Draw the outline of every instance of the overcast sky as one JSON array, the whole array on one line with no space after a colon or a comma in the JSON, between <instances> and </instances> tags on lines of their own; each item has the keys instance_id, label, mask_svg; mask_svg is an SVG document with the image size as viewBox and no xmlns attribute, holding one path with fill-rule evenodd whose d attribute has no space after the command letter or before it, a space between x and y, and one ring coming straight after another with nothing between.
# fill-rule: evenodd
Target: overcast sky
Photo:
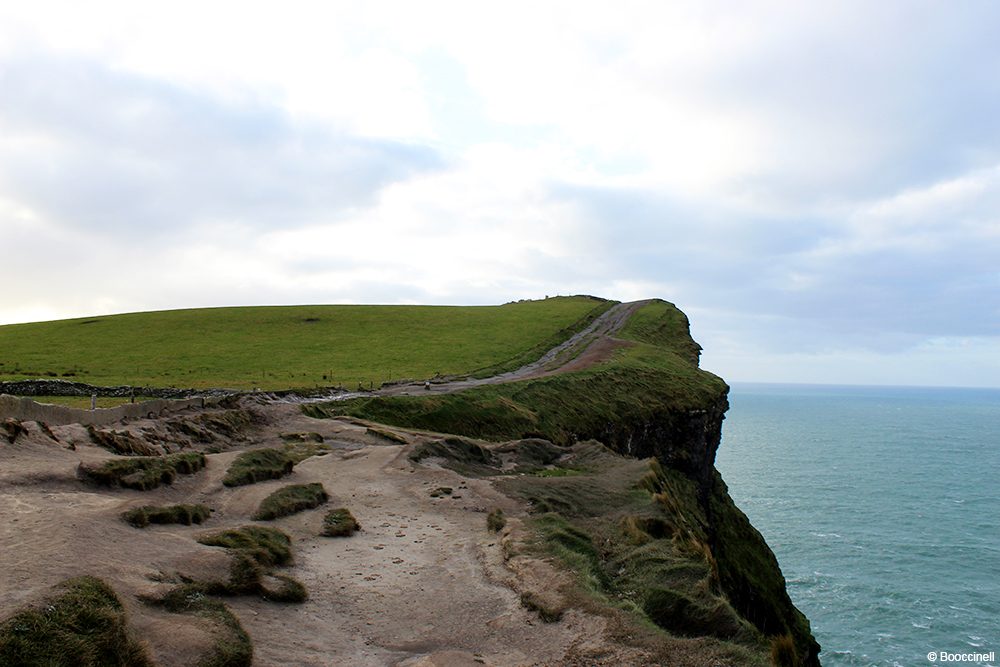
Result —
<instances>
[{"instance_id":1,"label":"overcast sky","mask_svg":"<svg viewBox=\"0 0 1000 667\"><path fill-rule=\"evenodd\" d=\"M1000 386L1000 2L457 2L288 2L52 3L35 0L0 7L0 323L155 309L228 305L326 303L491 304L555 294L590 293L618 300L662 297L684 308L704 349L703 366L732 381Z\"/></svg>"}]
</instances>

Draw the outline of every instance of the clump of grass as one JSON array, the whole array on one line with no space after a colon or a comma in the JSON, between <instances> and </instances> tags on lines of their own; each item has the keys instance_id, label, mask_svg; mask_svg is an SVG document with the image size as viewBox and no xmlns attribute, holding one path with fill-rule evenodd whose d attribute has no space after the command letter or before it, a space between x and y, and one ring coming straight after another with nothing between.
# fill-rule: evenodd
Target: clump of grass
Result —
<instances>
[{"instance_id":1,"label":"clump of grass","mask_svg":"<svg viewBox=\"0 0 1000 667\"><path fill-rule=\"evenodd\" d=\"M197 667L251 667L253 660L253 648L251 640L237 619L223 602L208 597L201 586L194 584L187 584L174 588L161 598L155 599L146 599L147 603L164 608L167 612L195 615L205 619L213 625L215 643L211 652L197 663Z\"/></svg>"},{"instance_id":2,"label":"clump of grass","mask_svg":"<svg viewBox=\"0 0 1000 667\"><path fill-rule=\"evenodd\" d=\"M521 594L520 599L522 606L531 611L537 612L541 620L546 623L558 622L562 617L564 610L547 602L543 597L532 592L526 592Z\"/></svg>"},{"instance_id":3,"label":"clump of grass","mask_svg":"<svg viewBox=\"0 0 1000 667\"><path fill-rule=\"evenodd\" d=\"M264 599L281 602L301 602L308 598L306 588L293 577L271 573L271 569L276 566L290 564L292 559L289 537L284 533L274 528L255 526L245 526L239 529L226 531L201 537L198 541L205 545L225 547L232 555L227 582L195 583L197 590L205 594L224 595L258 595ZM269 585L269 579L278 582L277 586Z\"/></svg>"},{"instance_id":4,"label":"clump of grass","mask_svg":"<svg viewBox=\"0 0 1000 667\"><path fill-rule=\"evenodd\" d=\"M117 486L145 491L156 488L162 484L171 485L178 474L193 474L206 466L206 456L199 452L186 452L159 457L133 457L110 460L96 466L81 463L77 471L78 477L84 481L103 486Z\"/></svg>"},{"instance_id":5,"label":"clump of grass","mask_svg":"<svg viewBox=\"0 0 1000 667\"><path fill-rule=\"evenodd\" d=\"M721 601L711 605L696 601L679 591L655 587L648 591L642 608L650 619L659 626L677 635L690 637L705 636L713 636L723 639L732 639L740 633L741 626L734 611Z\"/></svg>"},{"instance_id":6,"label":"clump of grass","mask_svg":"<svg viewBox=\"0 0 1000 667\"><path fill-rule=\"evenodd\" d=\"M271 520L316 507L328 501L329 497L321 483L311 483L286 486L272 493L263 500L253 517L256 520Z\"/></svg>"},{"instance_id":7,"label":"clump of grass","mask_svg":"<svg viewBox=\"0 0 1000 667\"><path fill-rule=\"evenodd\" d=\"M386 440L400 444L407 444L408 441L402 436L396 433L387 430L369 427L366 431L366 433Z\"/></svg>"},{"instance_id":8,"label":"clump of grass","mask_svg":"<svg viewBox=\"0 0 1000 667\"><path fill-rule=\"evenodd\" d=\"M223 480L224 485L230 487L250 484L266 480L279 478L291 473L295 463L285 452L275 449L259 449L244 452L239 455L230 466Z\"/></svg>"},{"instance_id":9,"label":"clump of grass","mask_svg":"<svg viewBox=\"0 0 1000 667\"><path fill-rule=\"evenodd\" d=\"M232 551L244 553L260 564L268 567L272 566L289 564L292 560L291 541L287 534L277 529L269 527L248 525L237 529L228 530L199 537L198 542L205 545L222 547Z\"/></svg>"},{"instance_id":10,"label":"clump of grass","mask_svg":"<svg viewBox=\"0 0 1000 667\"><path fill-rule=\"evenodd\" d=\"M789 634L785 634L773 637L771 641L770 652L771 664L775 667L798 667L800 662L793 637Z\"/></svg>"},{"instance_id":11,"label":"clump of grass","mask_svg":"<svg viewBox=\"0 0 1000 667\"><path fill-rule=\"evenodd\" d=\"M308 599L308 594L306 588L297 580L289 576L285 575L272 574L270 577L282 583L278 588L263 588L262 595L265 599L277 602L302 603Z\"/></svg>"},{"instance_id":12,"label":"clump of grass","mask_svg":"<svg viewBox=\"0 0 1000 667\"><path fill-rule=\"evenodd\" d=\"M153 667L144 646L135 639L128 628L124 607L115 593L104 581L88 575L64 581L60 586L63 592L49 600L43 607L21 610L0 625L0 665L61 667Z\"/></svg>"},{"instance_id":13,"label":"clump of grass","mask_svg":"<svg viewBox=\"0 0 1000 667\"><path fill-rule=\"evenodd\" d=\"M496 508L487 515L487 519L486 521L488 530L494 532L498 532L504 528L506 524L506 518L502 509Z\"/></svg>"},{"instance_id":14,"label":"clump of grass","mask_svg":"<svg viewBox=\"0 0 1000 667\"><path fill-rule=\"evenodd\" d=\"M453 492L453 487L437 487L430 492L430 496L433 498L438 498L444 496L450 496Z\"/></svg>"},{"instance_id":15,"label":"clump of grass","mask_svg":"<svg viewBox=\"0 0 1000 667\"><path fill-rule=\"evenodd\" d=\"M351 536L355 531L360 530L360 525L347 508L338 508L328 512L324 518L324 523L322 535L332 537Z\"/></svg>"},{"instance_id":16,"label":"clump of grass","mask_svg":"<svg viewBox=\"0 0 1000 667\"><path fill-rule=\"evenodd\" d=\"M122 520L137 528L143 528L151 524L180 524L184 525L201 524L210 516L210 509L204 505L179 504L168 506L144 506L131 509L122 514Z\"/></svg>"}]
</instances>

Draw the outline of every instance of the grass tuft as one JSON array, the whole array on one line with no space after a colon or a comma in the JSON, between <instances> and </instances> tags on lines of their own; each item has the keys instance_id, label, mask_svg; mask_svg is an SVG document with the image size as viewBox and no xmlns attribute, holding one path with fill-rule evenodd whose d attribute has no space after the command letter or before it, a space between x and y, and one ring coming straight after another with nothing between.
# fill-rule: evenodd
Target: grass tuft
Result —
<instances>
[{"instance_id":1,"label":"grass tuft","mask_svg":"<svg viewBox=\"0 0 1000 667\"><path fill-rule=\"evenodd\" d=\"M361 526L353 516L349 510L345 508L338 508L328 512L324 518L324 522L322 535L330 537L346 537L352 535L355 531L360 530Z\"/></svg>"},{"instance_id":2,"label":"grass tuft","mask_svg":"<svg viewBox=\"0 0 1000 667\"><path fill-rule=\"evenodd\" d=\"M230 487L252 484L261 481L280 478L291 473L295 464L286 452L276 449L259 449L244 452L239 455L230 466L223 480L224 485Z\"/></svg>"},{"instance_id":3,"label":"grass tuft","mask_svg":"<svg viewBox=\"0 0 1000 667\"><path fill-rule=\"evenodd\" d=\"M800 662L793 637L789 634L772 637L770 649L770 656L773 667L799 667Z\"/></svg>"},{"instance_id":4,"label":"grass tuft","mask_svg":"<svg viewBox=\"0 0 1000 667\"><path fill-rule=\"evenodd\" d=\"M151 524L180 524L184 525L201 524L210 516L210 509L204 505L179 504L168 506L144 506L131 509L122 514L122 520L137 528L143 528Z\"/></svg>"},{"instance_id":5,"label":"grass tuft","mask_svg":"<svg viewBox=\"0 0 1000 667\"><path fill-rule=\"evenodd\" d=\"M506 524L506 518L502 509L498 508L492 511L487 515L487 519L486 521L488 530L494 532L498 532L504 528Z\"/></svg>"},{"instance_id":6,"label":"grass tuft","mask_svg":"<svg viewBox=\"0 0 1000 667\"><path fill-rule=\"evenodd\" d=\"M47 601L43 606L19 611L0 625L0 664L27 667L152 667L152 662L143 645L136 640L128 629L125 611L115 592L104 582L94 577L84 576L65 581L59 586L63 592Z\"/></svg>"},{"instance_id":7,"label":"grass tuft","mask_svg":"<svg viewBox=\"0 0 1000 667\"><path fill-rule=\"evenodd\" d=\"M292 560L291 541L287 534L277 529L270 527L249 525L236 529L228 530L199 537L197 542L210 546L222 547L235 552L243 552L258 563L266 567L289 564Z\"/></svg>"},{"instance_id":8,"label":"grass tuft","mask_svg":"<svg viewBox=\"0 0 1000 667\"><path fill-rule=\"evenodd\" d=\"M328 501L329 497L321 483L311 483L286 486L272 493L263 500L253 517L256 520L271 520L316 507Z\"/></svg>"},{"instance_id":9,"label":"grass tuft","mask_svg":"<svg viewBox=\"0 0 1000 667\"><path fill-rule=\"evenodd\" d=\"M78 466L77 475L81 480L103 486L117 486L144 491L153 489L165 484L172 484L177 474L194 474L206 466L206 456L199 452L186 452L159 457L131 457L119 459L112 459L98 465L90 465L82 463Z\"/></svg>"},{"instance_id":10,"label":"grass tuft","mask_svg":"<svg viewBox=\"0 0 1000 667\"><path fill-rule=\"evenodd\" d=\"M280 586L276 588L265 587L262 591L262 595L265 599L276 602L299 603L305 602L308 598L307 590L301 582L287 575L272 574L271 578L280 582Z\"/></svg>"}]
</instances>

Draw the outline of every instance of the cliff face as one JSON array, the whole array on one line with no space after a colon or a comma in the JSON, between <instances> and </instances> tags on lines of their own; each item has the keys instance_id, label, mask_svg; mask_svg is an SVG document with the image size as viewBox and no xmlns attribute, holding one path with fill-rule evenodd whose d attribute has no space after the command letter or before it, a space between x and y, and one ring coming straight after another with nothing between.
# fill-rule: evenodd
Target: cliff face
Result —
<instances>
[{"instance_id":1,"label":"cliff face","mask_svg":"<svg viewBox=\"0 0 1000 667\"><path fill-rule=\"evenodd\" d=\"M736 506L714 465L728 403L728 387L721 379L698 368L699 346L692 340L686 316L669 302L657 301L637 311L618 335L631 345L608 362L584 371L436 396L378 397L311 409L315 416L340 413L383 422L498 441L540 436L563 446L592 439L629 458L653 458L660 464L641 482L651 493L652 507L621 506L576 527L591 530L593 542L613 545L593 556L610 571L631 559L642 566L640 549L660 548L656 562L677 562L659 581L642 581L652 589L639 601L651 619L674 633L687 631L671 624L678 615L696 617L699 632L740 642L768 644L790 636L800 665L818 665L818 647L806 618L791 603L778 562L760 534ZM707 563L708 570L698 587L670 577L677 567L701 567ZM753 629L754 640L726 619L733 611ZM564 505L563 512L569 518L580 509ZM624 532L609 527L628 524ZM613 571L607 587L614 588ZM562 507L545 501L545 507Z\"/></svg>"}]
</instances>

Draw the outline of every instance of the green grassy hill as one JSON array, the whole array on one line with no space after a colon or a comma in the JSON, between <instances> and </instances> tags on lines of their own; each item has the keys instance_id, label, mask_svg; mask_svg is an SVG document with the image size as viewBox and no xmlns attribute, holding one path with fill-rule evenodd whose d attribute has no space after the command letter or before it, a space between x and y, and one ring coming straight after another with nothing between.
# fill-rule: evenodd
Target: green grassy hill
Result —
<instances>
[{"instance_id":1,"label":"green grassy hill","mask_svg":"<svg viewBox=\"0 0 1000 667\"><path fill-rule=\"evenodd\" d=\"M151 312L0 326L0 380L53 377L104 385L252 388L273 389L336 385L352 387L391 380L512 369L535 358L582 327L612 304L607 301L580 296L511 303L501 306L295 306L218 308Z\"/></svg>"}]
</instances>

